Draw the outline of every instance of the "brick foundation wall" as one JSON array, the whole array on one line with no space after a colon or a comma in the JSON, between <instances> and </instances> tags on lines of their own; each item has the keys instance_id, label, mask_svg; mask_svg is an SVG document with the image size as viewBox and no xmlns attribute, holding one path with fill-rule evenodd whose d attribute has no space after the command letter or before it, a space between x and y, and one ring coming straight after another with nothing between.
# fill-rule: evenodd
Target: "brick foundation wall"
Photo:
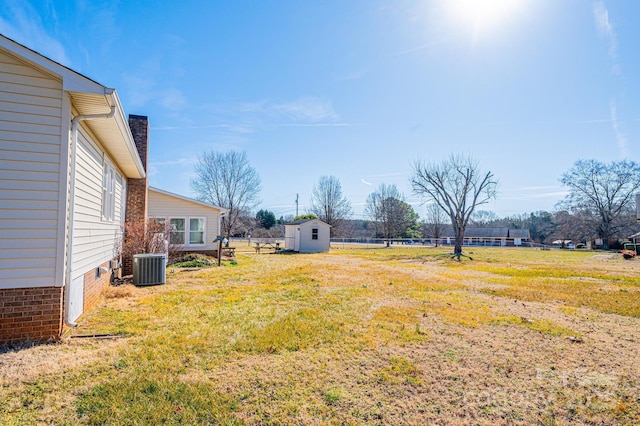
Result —
<instances>
[{"instance_id":1,"label":"brick foundation wall","mask_svg":"<svg viewBox=\"0 0 640 426\"><path fill-rule=\"evenodd\" d=\"M63 292L61 287L35 287L37 288L0 289L0 343L7 343L28 340L40 341L55 340L59 339L62 331Z\"/></svg>"},{"instance_id":2,"label":"brick foundation wall","mask_svg":"<svg viewBox=\"0 0 640 426\"><path fill-rule=\"evenodd\" d=\"M99 304L103 291L110 285L111 271L105 272L100 272L100 276L96 279L96 270L94 269L84 274L84 291L83 314L85 314ZM106 262L100 266L109 269L109 262ZM111 264L115 265L115 259Z\"/></svg>"}]
</instances>

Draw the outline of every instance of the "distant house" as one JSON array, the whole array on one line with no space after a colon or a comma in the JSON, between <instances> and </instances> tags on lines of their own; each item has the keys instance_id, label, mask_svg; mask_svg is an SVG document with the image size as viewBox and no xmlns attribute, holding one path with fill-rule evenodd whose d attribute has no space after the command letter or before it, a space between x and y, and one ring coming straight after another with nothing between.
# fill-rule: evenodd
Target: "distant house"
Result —
<instances>
[{"instance_id":1,"label":"distant house","mask_svg":"<svg viewBox=\"0 0 640 426\"><path fill-rule=\"evenodd\" d=\"M74 325L74 321L97 301L102 290L109 282L112 270L117 268L123 223L127 220L144 219L146 211L146 141L148 126L146 117L132 116L127 119L115 89L106 87L5 37L0 34L0 343L24 339L45 340L59 338L65 325Z\"/></svg>"},{"instance_id":2,"label":"distant house","mask_svg":"<svg viewBox=\"0 0 640 426\"><path fill-rule=\"evenodd\" d=\"M464 240L464 245L481 246L520 246L530 244L530 234L528 229L510 229L507 227L469 227L465 229ZM452 227L448 227L442 232L440 244L453 244L455 235Z\"/></svg>"},{"instance_id":3,"label":"distant house","mask_svg":"<svg viewBox=\"0 0 640 426\"><path fill-rule=\"evenodd\" d=\"M530 243L530 233L528 229L509 229L508 236L509 239L513 239L513 244L518 247L524 243Z\"/></svg>"},{"instance_id":4,"label":"distant house","mask_svg":"<svg viewBox=\"0 0 640 426\"><path fill-rule=\"evenodd\" d=\"M179 251L194 252L208 254L217 254L218 243L213 240L220 234L221 224L221 219L226 215L228 210L186 197L151 187L148 193L148 211L149 217L159 221L168 221L171 225L170 241Z\"/></svg>"},{"instance_id":5,"label":"distant house","mask_svg":"<svg viewBox=\"0 0 640 426\"><path fill-rule=\"evenodd\" d=\"M331 226L317 219L302 219L285 224L285 250L289 250L302 253L327 252L330 248L330 230Z\"/></svg>"}]
</instances>

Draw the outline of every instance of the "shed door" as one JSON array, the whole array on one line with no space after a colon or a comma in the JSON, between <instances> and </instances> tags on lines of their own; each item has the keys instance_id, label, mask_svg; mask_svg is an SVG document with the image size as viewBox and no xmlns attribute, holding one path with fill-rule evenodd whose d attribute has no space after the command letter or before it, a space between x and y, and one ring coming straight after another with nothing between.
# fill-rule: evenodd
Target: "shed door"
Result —
<instances>
[{"instance_id":1,"label":"shed door","mask_svg":"<svg viewBox=\"0 0 640 426\"><path fill-rule=\"evenodd\" d=\"M299 252L300 250L300 244L301 232L300 227L297 227L295 233L295 244L294 251Z\"/></svg>"}]
</instances>

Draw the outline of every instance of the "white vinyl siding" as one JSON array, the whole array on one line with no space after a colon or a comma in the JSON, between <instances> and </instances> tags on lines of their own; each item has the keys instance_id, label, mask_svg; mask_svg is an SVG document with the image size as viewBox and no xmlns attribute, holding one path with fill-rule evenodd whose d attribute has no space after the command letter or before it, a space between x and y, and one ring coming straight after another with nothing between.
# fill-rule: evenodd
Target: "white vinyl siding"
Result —
<instances>
[{"instance_id":1,"label":"white vinyl siding","mask_svg":"<svg viewBox=\"0 0 640 426\"><path fill-rule=\"evenodd\" d=\"M114 175L112 193L113 209L113 217L109 220L103 220L103 178L105 166L109 168L113 164L95 141L90 133L84 127L82 123L78 133L78 145L77 150L74 231L72 278L76 278L99 265L117 256L117 249L121 241L122 221L122 199L124 179L118 169L112 168Z\"/></svg>"},{"instance_id":2,"label":"white vinyl siding","mask_svg":"<svg viewBox=\"0 0 640 426\"><path fill-rule=\"evenodd\" d=\"M208 207L198 203L193 203L186 200L157 192L150 188L148 198L148 211L149 217L160 218L185 218L185 241L188 243L183 246L184 249L205 250L217 250L218 246L213 241L219 233L218 226L219 211L214 207ZM202 225L203 229L202 233L194 228L197 223ZM203 244L195 243L201 239L204 243Z\"/></svg>"},{"instance_id":3,"label":"white vinyl siding","mask_svg":"<svg viewBox=\"0 0 640 426\"><path fill-rule=\"evenodd\" d=\"M56 281L56 268L58 257L58 226L64 226L65 217L59 217L59 204L65 192L60 190L61 175L60 171L62 148L62 121L63 101L62 82L11 56L0 50L0 288L12 288L63 285Z\"/></svg>"}]
</instances>

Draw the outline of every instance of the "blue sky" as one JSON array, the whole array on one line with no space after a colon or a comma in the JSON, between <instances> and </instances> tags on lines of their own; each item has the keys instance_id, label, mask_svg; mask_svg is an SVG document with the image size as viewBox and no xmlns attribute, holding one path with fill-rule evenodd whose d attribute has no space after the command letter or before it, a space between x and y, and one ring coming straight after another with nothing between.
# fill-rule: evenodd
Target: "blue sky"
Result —
<instances>
[{"instance_id":1,"label":"blue sky","mask_svg":"<svg viewBox=\"0 0 640 426\"><path fill-rule=\"evenodd\" d=\"M438 162L455 153L474 155L484 171L492 171L500 182L498 200L481 208L503 216L552 208L565 194L558 178L577 160L594 158L606 162L627 158L636 161L640 143L640 2L624 0L449 0L395 1L378 0L276 1L51 1L5 0L0 3L0 33L117 90L127 113L148 115L151 125L150 158L150 185L191 197L190 182L199 153L211 150L243 150L262 178L261 208L272 210L277 216L295 213L296 193L300 196L300 212L304 212L314 185L322 174L338 177L359 218L366 198L381 183L396 184L421 216L425 210L411 193L408 178L415 159Z\"/></svg>"}]
</instances>

